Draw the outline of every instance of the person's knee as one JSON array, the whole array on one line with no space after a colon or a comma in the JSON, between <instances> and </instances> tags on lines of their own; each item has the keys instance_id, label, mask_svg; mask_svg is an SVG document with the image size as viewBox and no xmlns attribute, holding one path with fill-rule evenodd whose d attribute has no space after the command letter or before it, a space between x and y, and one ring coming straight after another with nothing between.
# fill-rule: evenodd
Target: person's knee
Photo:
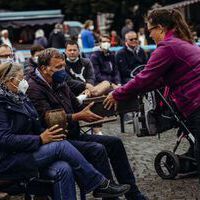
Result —
<instances>
[{"instance_id":1,"label":"person's knee","mask_svg":"<svg viewBox=\"0 0 200 200\"><path fill-rule=\"evenodd\" d=\"M95 143L95 145L93 149L93 153L98 157L107 156L107 154L105 146L101 144L97 143Z\"/></svg>"},{"instance_id":2,"label":"person's knee","mask_svg":"<svg viewBox=\"0 0 200 200\"><path fill-rule=\"evenodd\" d=\"M111 146L115 146L119 148L124 146L122 140L118 137L114 137L114 136L110 138L110 144Z\"/></svg>"},{"instance_id":3,"label":"person's knee","mask_svg":"<svg viewBox=\"0 0 200 200\"><path fill-rule=\"evenodd\" d=\"M52 165L51 170L54 170L54 179L56 180L60 180L64 178L69 180L73 180L74 179L73 174L72 168L70 166L67 162L62 161L58 161L55 166L53 166Z\"/></svg>"}]
</instances>

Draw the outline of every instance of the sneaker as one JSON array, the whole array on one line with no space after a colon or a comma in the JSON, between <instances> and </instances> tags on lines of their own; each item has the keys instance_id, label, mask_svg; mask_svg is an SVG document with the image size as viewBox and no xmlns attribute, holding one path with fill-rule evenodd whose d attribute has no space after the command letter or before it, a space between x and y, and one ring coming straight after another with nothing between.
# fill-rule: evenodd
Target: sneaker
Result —
<instances>
[{"instance_id":1,"label":"sneaker","mask_svg":"<svg viewBox=\"0 0 200 200\"><path fill-rule=\"evenodd\" d=\"M102 187L102 185L98 187L98 188L94 190L93 195L96 198L109 198L118 197L123 195L130 190L130 185L126 184L121 184L111 183L109 180L106 186L105 183Z\"/></svg>"}]
</instances>

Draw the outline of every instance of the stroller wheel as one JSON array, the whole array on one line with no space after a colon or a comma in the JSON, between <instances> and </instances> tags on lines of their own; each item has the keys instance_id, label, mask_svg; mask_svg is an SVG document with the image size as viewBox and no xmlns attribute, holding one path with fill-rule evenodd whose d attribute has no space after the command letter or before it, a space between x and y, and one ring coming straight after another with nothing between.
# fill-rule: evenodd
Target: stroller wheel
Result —
<instances>
[{"instance_id":1,"label":"stroller wheel","mask_svg":"<svg viewBox=\"0 0 200 200\"><path fill-rule=\"evenodd\" d=\"M174 179L178 173L180 168L180 163L178 157L173 152L169 151L161 151L156 157L154 161L154 166L157 173L162 179Z\"/></svg>"}]
</instances>

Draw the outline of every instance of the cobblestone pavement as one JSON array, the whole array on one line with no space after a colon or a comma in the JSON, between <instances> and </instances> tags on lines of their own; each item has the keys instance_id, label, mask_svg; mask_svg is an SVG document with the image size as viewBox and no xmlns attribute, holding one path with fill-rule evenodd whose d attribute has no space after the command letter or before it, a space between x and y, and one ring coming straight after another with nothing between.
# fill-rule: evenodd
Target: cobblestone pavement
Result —
<instances>
[{"instance_id":1,"label":"cobblestone pavement","mask_svg":"<svg viewBox=\"0 0 200 200\"><path fill-rule=\"evenodd\" d=\"M104 124L103 130L104 134L107 133L110 135L116 135L122 138L126 148L131 165L134 171L137 178L137 183L140 189L148 196L150 200L200 200L200 193L199 186L197 178L191 178L175 180L162 180L156 173L153 165L155 156L162 150L172 150L174 146L176 138L176 130L171 130L166 132L161 135L160 141L156 136L152 137L145 137L139 138L133 134L133 130L132 125L126 125L126 133L121 134L119 122L114 122L112 123ZM183 153L186 148L187 150L187 143L183 142L180 146L178 153ZM95 200L91 195L87 195L87 200ZM22 200L22 197L16 198L16 197L11 199ZM123 200L124 198L120 198Z\"/></svg>"}]
</instances>

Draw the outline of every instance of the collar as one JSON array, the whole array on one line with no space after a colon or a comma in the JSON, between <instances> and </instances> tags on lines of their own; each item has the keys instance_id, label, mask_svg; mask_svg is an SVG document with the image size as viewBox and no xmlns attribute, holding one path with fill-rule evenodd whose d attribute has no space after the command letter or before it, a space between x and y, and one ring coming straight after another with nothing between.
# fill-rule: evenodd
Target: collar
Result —
<instances>
[{"instance_id":1,"label":"collar","mask_svg":"<svg viewBox=\"0 0 200 200\"><path fill-rule=\"evenodd\" d=\"M51 88L51 86L49 84L44 78L38 69L36 67L35 74L35 75L39 78L44 82Z\"/></svg>"},{"instance_id":2,"label":"collar","mask_svg":"<svg viewBox=\"0 0 200 200\"><path fill-rule=\"evenodd\" d=\"M173 29L171 30L169 30L165 35L164 40L165 40L173 36L175 32Z\"/></svg>"}]
</instances>

